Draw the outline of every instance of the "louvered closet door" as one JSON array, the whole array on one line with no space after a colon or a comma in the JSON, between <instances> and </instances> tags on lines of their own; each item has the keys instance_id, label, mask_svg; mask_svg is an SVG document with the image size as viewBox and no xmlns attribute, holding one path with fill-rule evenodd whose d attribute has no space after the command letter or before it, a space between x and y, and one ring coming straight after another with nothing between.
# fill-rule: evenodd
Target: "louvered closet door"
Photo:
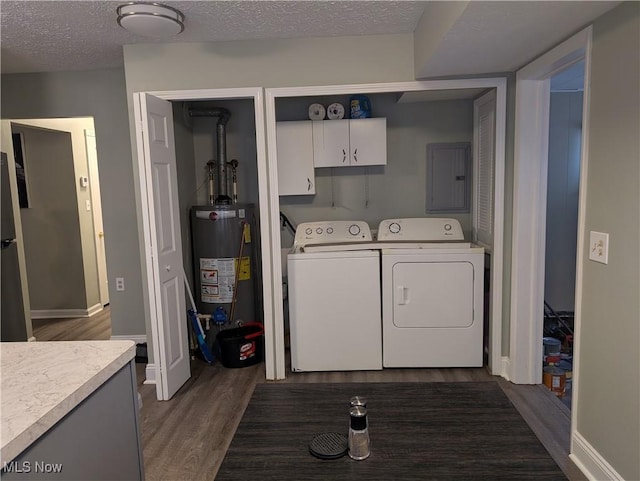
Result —
<instances>
[{"instance_id":1,"label":"louvered closet door","mask_svg":"<svg viewBox=\"0 0 640 481\"><path fill-rule=\"evenodd\" d=\"M492 91L474 102L474 171L475 175L474 190L475 194L474 209L474 241L491 247L493 243L493 206L494 184L495 142L495 130L496 102L495 91Z\"/></svg>"}]
</instances>

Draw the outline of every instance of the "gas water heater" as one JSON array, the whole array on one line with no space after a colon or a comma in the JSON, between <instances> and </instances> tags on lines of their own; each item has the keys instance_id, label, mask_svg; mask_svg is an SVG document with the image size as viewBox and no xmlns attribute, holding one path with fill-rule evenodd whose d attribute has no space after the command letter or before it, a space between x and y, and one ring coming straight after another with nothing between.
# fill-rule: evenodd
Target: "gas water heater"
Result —
<instances>
[{"instance_id":1,"label":"gas water heater","mask_svg":"<svg viewBox=\"0 0 640 481\"><path fill-rule=\"evenodd\" d=\"M228 321L240 320L247 322L256 320L256 256L257 248L255 207L251 204L237 204L233 205L194 206L191 210L191 220L195 281L196 303L199 314L225 315Z\"/></svg>"},{"instance_id":2,"label":"gas water heater","mask_svg":"<svg viewBox=\"0 0 640 481\"><path fill-rule=\"evenodd\" d=\"M216 127L217 159L207 163L208 173L208 205L192 206L191 211L191 224L196 308L200 314L210 314L213 321L219 325L231 325L237 321L250 322L258 320L255 315L260 313L256 294L259 283L257 277L259 272L256 261L259 245L256 210L254 204L238 204L236 168L238 163L236 159L227 162L226 125L231 115L226 108L207 108L203 109L189 109L190 117L219 117ZM229 196L229 178L226 171L230 166L232 170L232 195ZM216 179L218 188L213 188Z\"/></svg>"}]
</instances>

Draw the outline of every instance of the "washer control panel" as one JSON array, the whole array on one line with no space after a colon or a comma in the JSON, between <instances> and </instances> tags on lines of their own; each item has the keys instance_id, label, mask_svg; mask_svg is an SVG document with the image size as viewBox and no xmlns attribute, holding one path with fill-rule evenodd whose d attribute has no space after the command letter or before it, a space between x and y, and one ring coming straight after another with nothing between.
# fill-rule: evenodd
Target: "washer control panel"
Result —
<instances>
[{"instance_id":1,"label":"washer control panel","mask_svg":"<svg viewBox=\"0 0 640 481\"><path fill-rule=\"evenodd\" d=\"M298 246L317 244L330 244L348 242L365 242L372 241L371 231L369 225L363 221L317 221L298 224L293 245Z\"/></svg>"},{"instance_id":2,"label":"washer control panel","mask_svg":"<svg viewBox=\"0 0 640 481\"><path fill-rule=\"evenodd\" d=\"M410 241L459 241L464 240L464 236L460 222L456 219L448 218L399 218L397 219L388 219L384 220L379 224L378 231L378 241L391 241L395 240Z\"/></svg>"}]
</instances>

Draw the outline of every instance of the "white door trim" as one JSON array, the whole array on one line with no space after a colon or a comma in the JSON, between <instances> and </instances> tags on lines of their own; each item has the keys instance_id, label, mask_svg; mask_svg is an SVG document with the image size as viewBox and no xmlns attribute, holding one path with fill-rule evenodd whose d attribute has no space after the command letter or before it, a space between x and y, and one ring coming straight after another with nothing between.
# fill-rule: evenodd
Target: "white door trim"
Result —
<instances>
[{"instance_id":1,"label":"white door trim","mask_svg":"<svg viewBox=\"0 0 640 481\"><path fill-rule=\"evenodd\" d=\"M279 255L275 264L270 234L269 221L272 217L278 218L277 209L275 215L270 209L270 193L269 189L265 142L265 131L264 98L263 89L259 87L248 88L202 89L190 90L152 91L141 92L137 94L149 94L164 100L179 100L186 101L253 98L254 103L256 134L258 181L259 191L260 233L261 237L262 267L263 279L271 279L272 264L280 265ZM274 299L271 282L263 282L264 325L265 331L265 369L266 379L278 379L275 368L274 337ZM141 158L142 146L138 140L138 154L137 161L141 179L143 202L146 189L144 182L144 168ZM143 226L145 238L150 235L156 236L154 231L148 229L148 220L149 212L142 208L140 214L143 219ZM149 293L149 299L152 299L150 290L154 284L153 275L148 266L146 281L146 289ZM145 112L136 112L135 117L137 122ZM148 253L142 251L142 256L149 265ZM155 346L159 340L154 337L153 342ZM134 111L139 107L134 103ZM151 313L154 306L150 306ZM151 321L155 318L151 314Z\"/></svg>"},{"instance_id":2,"label":"white door trim","mask_svg":"<svg viewBox=\"0 0 640 481\"><path fill-rule=\"evenodd\" d=\"M494 223L492 227L491 245L486 245L476 239L471 239L479 245L485 247L486 251L491 253L491 277L490 281L492 294L488 311L491 319L495 319L495 310L502 316L503 280L503 255L496 256L494 248L494 240L497 230L500 240L500 244L503 245L504 227L504 221L496 222L494 213ZM506 109L506 103L500 107L495 90L476 98L474 102L474 156L473 163L474 167L473 176L473 237L477 237L478 213L478 169L479 155L477 151L479 144L478 140L479 112L480 106L486 103L494 103L494 139L497 139L497 129L505 130L505 125L499 125L497 113L500 108ZM505 376L506 371L501 353L502 347L502 323L489 322L489 352L496 355L489 355L489 367L493 374ZM498 162L497 143L494 147L493 183L492 187L494 192L493 209L498 205L504 205L504 161ZM501 284L499 290L493 287L497 281ZM495 171L500 168L499 174Z\"/></svg>"},{"instance_id":3,"label":"white door trim","mask_svg":"<svg viewBox=\"0 0 640 481\"><path fill-rule=\"evenodd\" d=\"M511 295L510 367L509 377L512 382L520 384L540 384L542 376L542 352L545 240L549 107L550 78L556 73L585 58L585 78L583 110L582 151L579 194L577 267L576 278L573 389L577 390L578 374L580 310L582 287L582 264L585 221L586 183L588 144L590 46L592 28L588 27L517 72L516 87L515 153L514 164L514 203ZM577 412L575 395L572 416Z\"/></svg>"},{"instance_id":4,"label":"white door trim","mask_svg":"<svg viewBox=\"0 0 640 481\"><path fill-rule=\"evenodd\" d=\"M107 269L104 236L103 215L101 197L97 151L97 142L95 130L85 129L85 147L87 151L87 160L89 176L89 188L91 200L93 216L94 239L96 247L97 269L99 288L99 292L101 307L109 304L108 278ZM89 138L93 139L91 142Z\"/></svg>"},{"instance_id":5,"label":"white door trim","mask_svg":"<svg viewBox=\"0 0 640 481\"><path fill-rule=\"evenodd\" d=\"M277 98L304 96L357 94L358 93L371 94L375 93L478 88L496 88L495 186L494 191L494 247L491 270L493 288L491 302L494 307L490 324L490 342L489 365L492 374L506 376L502 355L502 338L503 322L502 317L504 234L504 187L506 124L506 78L482 78L480 79L464 79L345 85L273 88L266 88L266 116L269 184L271 188L269 225L273 252L278 254L281 250L280 236L279 209L278 182L277 167L275 102ZM277 379L285 378L284 320L282 308L283 302L281 281L282 275L280 262L272 262L271 280L273 291L274 348L276 359Z\"/></svg>"}]
</instances>

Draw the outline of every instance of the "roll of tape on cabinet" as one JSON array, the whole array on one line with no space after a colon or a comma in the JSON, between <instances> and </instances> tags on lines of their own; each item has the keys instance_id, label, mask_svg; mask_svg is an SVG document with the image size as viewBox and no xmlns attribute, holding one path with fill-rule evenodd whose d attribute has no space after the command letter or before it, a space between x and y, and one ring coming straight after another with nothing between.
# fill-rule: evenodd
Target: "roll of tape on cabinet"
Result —
<instances>
[{"instance_id":1,"label":"roll of tape on cabinet","mask_svg":"<svg viewBox=\"0 0 640 481\"><path fill-rule=\"evenodd\" d=\"M333 103L328 106L327 111L327 115L330 120L342 119L344 118L345 110L343 105L339 103Z\"/></svg>"},{"instance_id":2,"label":"roll of tape on cabinet","mask_svg":"<svg viewBox=\"0 0 640 481\"><path fill-rule=\"evenodd\" d=\"M325 109L323 105L316 103L310 105L308 111L309 119L312 120L323 120L325 117Z\"/></svg>"}]
</instances>

